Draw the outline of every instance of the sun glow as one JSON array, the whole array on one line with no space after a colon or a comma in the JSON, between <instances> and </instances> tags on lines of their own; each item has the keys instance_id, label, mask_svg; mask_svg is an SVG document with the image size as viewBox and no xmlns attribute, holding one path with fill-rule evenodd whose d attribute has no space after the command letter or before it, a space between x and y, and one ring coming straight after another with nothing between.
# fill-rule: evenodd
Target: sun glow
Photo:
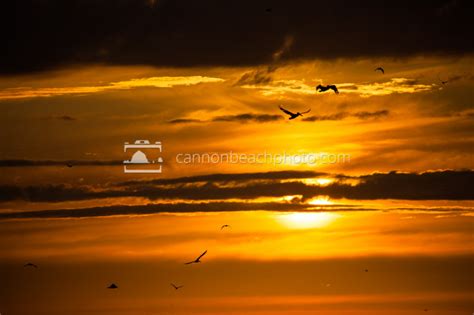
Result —
<instances>
[{"instance_id":1,"label":"sun glow","mask_svg":"<svg viewBox=\"0 0 474 315\"><path fill-rule=\"evenodd\" d=\"M308 185L315 185L322 186L326 186L334 182L334 179L328 178L306 178L308 179L304 179L303 182Z\"/></svg>"},{"instance_id":2,"label":"sun glow","mask_svg":"<svg viewBox=\"0 0 474 315\"><path fill-rule=\"evenodd\" d=\"M333 203L329 198L328 196L319 196L319 197L312 199L308 202L308 204L313 205L332 205Z\"/></svg>"},{"instance_id":3,"label":"sun glow","mask_svg":"<svg viewBox=\"0 0 474 315\"><path fill-rule=\"evenodd\" d=\"M299 229L320 228L328 225L334 221L338 216L338 215L334 213L322 212L311 212L313 213L305 212L295 212L297 213L284 214L278 216L277 220L288 228Z\"/></svg>"}]
</instances>

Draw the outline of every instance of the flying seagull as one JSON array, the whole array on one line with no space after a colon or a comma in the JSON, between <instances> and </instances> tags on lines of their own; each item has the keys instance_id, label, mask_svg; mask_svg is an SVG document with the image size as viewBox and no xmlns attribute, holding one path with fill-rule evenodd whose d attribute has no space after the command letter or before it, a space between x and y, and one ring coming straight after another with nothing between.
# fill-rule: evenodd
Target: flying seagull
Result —
<instances>
[{"instance_id":1,"label":"flying seagull","mask_svg":"<svg viewBox=\"0 0 474 315\"><path fill-rule=\"evenodd\" d=\"M35 264L28 262L30 263L26 263L23 267L30 267L37 268L39 267Z\"/></svg>"},{"instance_id":2,"label":"flying seagull","mask_svg":"<svg viewBox=\"0 0 474 315\"><path fill-rule=\"evenodd\" d=\"M230 225L226 224L221 226L221 230L225 228L230 228Z\"/></svg>"},{"instance_id":3,"label":"flying seagull","mask_svg":"<svg viewBox=\"0 0 474 315\"><path fill-rule=\"evenodd\" d=\"M316 88L317 91L319 92L323 92L327 91L331 89L332 90L337 94L339 94L339 92L336 86L334 85L328 85L324 86L322 85L318 85Z\"/></svg>"},{"instance_id":4,"label":"flying seagull","mask_svg":"<svg viewBox=\"0 0 474 315\"><path fill-rule=\"evenodd\" d=\"M111 289L116 289L119 287L115 284L113 283L111 284L106 288Z\"/></svg>"},{"instance_id":5,"label":"flying seagull","mask_svg":"<svg viewBox=\"0 0 474 315\"><path fill-rule=\"evenodd\" d=\"M183 287L183 285L176 286L175 284L171 283L170 285L176 290L177 290Z\"/></svg>"},{"instance_id":6,"label":"flying seagull","mask_svg":"<svg viewBox=\"0 0 474 315\"><path fill-rule=\"evenodd\" d=\"M297 118L299 116L303 116L303 114L305 114L309 112L310 112L311 109L308 110L304 112L299 113L301 112L294 113L285 109L280 106L279 107L281 111L282 109L282 111L290 116L289 119L290 120Z\"/></svg>"},{"instance_id":7,"label":"flying seagull","mask_svg":"<svg viewBox=\"0 0 474 315\"><path fill-rule=\"evenodd\" d=\"M195 263L199 263L201 262L200 260L207 252L207 250L205 251L197 258L193 261L192 261L185 263L186 265Z\"/></svg>"},{"instance_id":8,"label":"flying seagull","mask_svg":"<svg viewBox=\"0 0 474 315\"><path fill-rule=\"evenodd\" d=\"M381 67L376 68L374 71L381 71L382 75L383 74L385 73L383 68Z\"/></svg>"}]
</instances>

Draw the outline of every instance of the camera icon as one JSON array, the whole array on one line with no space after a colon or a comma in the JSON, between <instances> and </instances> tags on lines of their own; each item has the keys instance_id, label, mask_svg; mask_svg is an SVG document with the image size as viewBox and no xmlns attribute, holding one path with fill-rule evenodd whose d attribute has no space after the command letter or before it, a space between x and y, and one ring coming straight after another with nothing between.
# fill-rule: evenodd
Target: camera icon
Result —
<instances>
[{"instance_id":1,"label":"camera icon","mask_svg":"<svg viewBox=\"0 0 474 315\"><path fill-rule=\"evenodd\" d=\"M124 153L127 153L127 150L135 150L131 158L123 161L124 167L124 173L162 173L162 168L163 158L160 156L162 151L162 145L160 141L158 141L152 144L147 140L137 140L131 144L127 142L124 143ZM148 156L151 156L155 158L148 159Z\"/></svg>"}]
</instances>

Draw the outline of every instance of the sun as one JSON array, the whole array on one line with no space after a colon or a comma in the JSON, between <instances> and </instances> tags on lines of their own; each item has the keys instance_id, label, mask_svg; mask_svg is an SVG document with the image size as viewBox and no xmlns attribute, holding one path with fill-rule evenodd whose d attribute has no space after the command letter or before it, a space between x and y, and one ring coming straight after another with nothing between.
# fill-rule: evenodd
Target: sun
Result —
<instances>
[{"instance_id":1,"label":"sun","mask_svg":"<svg viewBox=\"0 0 474 315\"><path fill-rule=\"evenodd\" d=\"M334 221L338 216L338 215L334 213L324 212L297 212L293 213L285 214L278 216L278 221L285 226L289 228L298 229L302 229L319 228L324 227L328 225Z\"/></svg>"}]
</instances>

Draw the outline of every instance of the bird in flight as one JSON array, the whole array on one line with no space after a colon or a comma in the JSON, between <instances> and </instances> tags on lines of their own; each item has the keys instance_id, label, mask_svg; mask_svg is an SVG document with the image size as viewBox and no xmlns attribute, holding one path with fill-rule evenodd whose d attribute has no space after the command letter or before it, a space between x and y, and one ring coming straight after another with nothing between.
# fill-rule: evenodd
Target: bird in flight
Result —
<instances>
[{"instance_id":1,"label":"bird in flight","mask_svg":"<svg viewBox=\"0 0 474 315\"><path fill-rule=\"evenodd\" d=\"M328 85L324 86L322 85L318 85L316 88L317 91L319 92L323 92L327 91L331 89L332 90L337 94L339 94L339 92L336 86L334 85Z\"/></svg>"},{"instance_id":2,"label":"bird in flight","mask_svg":"<svg viewBox=\"0 0 474 315\"><path fill-rule=\"evenodd\" d=\"M370 270L366 269L363 271L367 272Z\"/></svg>"},{"instance_id":3,"label":"bird in flight","mask_svg":"<svg viewBox=\"0 0 474 315\"><path fill-rule=\"evenodd\" d=\"M207 252L207 250L205 251L198 257L193 261L192 261L185 263L186 265L195 263L199 263L201 262L200 260Z\"/></svg>"},{"instance_id":4,"label":"bird in flight","mask_svg":"<svg viewBox=\"0 0 474 315\"><path fill-rule=\"evenodd\" d=\"M115 284L113 283L111 284L106 288L111 289L116 289L119 287Z\"/></svg>"},{"instance_id":5,"label":"bird in flight","mask_svg":"<svg viewBox=\"0 0 474 315\"><path fill-rule=\"evenodd\" d=\"M230 225L226 224L221 226L221 230L225 228L230 228Z\"/></svg>"},{"instance_id":6,"label":"bird in flight","mask_svg":"<svg viewBox=\"0 0 474 315\"><path fill-rule=\"evenodd\" d=\"M383 68L381 67L376 68L374 71L381 71L382 75L383 74L385 73Z\"/></svg>"},{"instance_id":7,"label":"bird in flight","mask_svg":"<svg viewBox=\"0 0 474 315\"><path fill-rule=\"evenodd\" d=\"M303 116L303 114L309 113L311 109L308 110L304 112L299 113L301 112L294 113L283 108L284 107L279 106L280 110L281 110L285 113L290 116L289 119L290 120L297 118L299 116Z\"/></svg>"},{"instance_id":8,"label":"bird in flight","mask_svg":"<svg viewBox=\"0 0 474 315\"><path fill-rule=\"evenodd\" d=\"M175 284L171 283L170 285L176 290L177 290L183 287L183 285L180 285L176 286Z\"/></svg>"},{"instance_id":9,"label":"bird in flight","mask_svg":"<svg viewBox=\"0 0 474 315\"><path fill-rule=\"evenodd\" d=\"M35 264L28 262L30 263L26 263L23 267L30 267L37 268L39 267Z\"/></svg>"},{"instance_id":10,"label":"bird in flight","mask_svg":"<svg viewBox=\"0 0 474 315\"><path fill-rule=\"evenodd\" d=\"M449 82L448 81L448 80L443 81L439 76L438 74L438 78L440 82L444 85Z\"/></svg>"}]
</instances>

